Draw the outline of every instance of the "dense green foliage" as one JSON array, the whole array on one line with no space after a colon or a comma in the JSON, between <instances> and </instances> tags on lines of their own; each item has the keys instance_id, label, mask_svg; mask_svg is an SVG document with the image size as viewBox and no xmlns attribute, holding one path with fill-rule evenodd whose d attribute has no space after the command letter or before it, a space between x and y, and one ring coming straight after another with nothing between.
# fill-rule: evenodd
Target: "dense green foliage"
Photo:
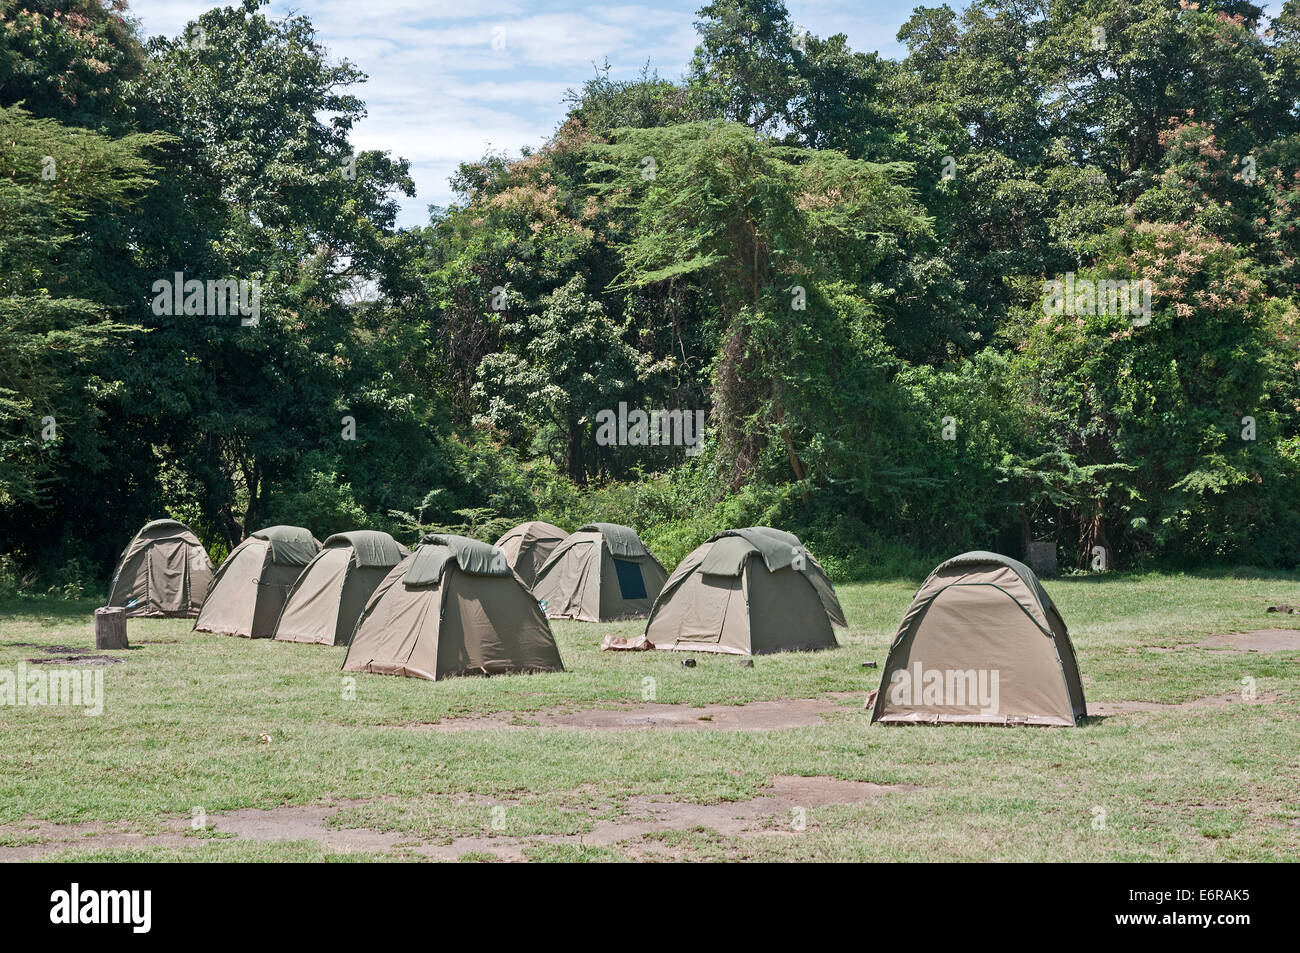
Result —
<instances>
[{"instance_id":1,"label":"dense green foliage","mask_svg":"<svg viewBox=\"0 0 1300 953\"><path fill-rule=\"evenodd\" d=\"M1018 553L1029 538L1056 540L1065 566L1087 567L1101 547L1108 565L1227 560L1293 568L1300 559L1300 11L1292 1L1270 22L1249 2L976 0L963 10L918 7L899 32L910 54L896 62L794 29L780 0L717 0L698 12L699 48L685 77L613 81L605 70L568 96L568 117L542 147L465 162L452 181L459 200L420 229L396 229L394 194L414 194L405 160L353 148L348 134L364 110L354 65L329 61L305 17L267 18L256 0L204 14L178 39L140 40L120 3L0 0L0 572L44 587L102 575L138 524L166 513L191 522L218 556L259 525L292 521L323 535L364 525L411 534L434 525L490 536L502 523L542 516L569 527L594 518L634 524L667 563L722 527L764 522L796 530L841 575L908 569L964 547ZM257 282L258 319L202 308L158 311L155 283L182 280ZM707 412L703 442L646 439L631 426L604 440L601 417L620 411Z\"/></svg>"}]
</instances>

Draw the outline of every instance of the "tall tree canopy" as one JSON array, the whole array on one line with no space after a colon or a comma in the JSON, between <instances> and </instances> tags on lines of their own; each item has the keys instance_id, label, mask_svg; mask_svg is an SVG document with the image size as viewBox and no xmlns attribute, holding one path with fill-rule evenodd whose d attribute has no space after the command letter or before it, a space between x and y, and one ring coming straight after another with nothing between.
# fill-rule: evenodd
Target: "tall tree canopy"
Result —
<instances>
[{"instance_id":1,"label":"tall tree canopy","mask_svg":"<svg viewBox=\"0 0 1300 953\"><path fill-rule=\"evenodd\" d=\"M176 37L144 40L122 2L0 0L0 549L40 581L102 574L132 528L164 513L191 521L218 555L262 523L299 522L321 534L358 527L484 531L508 518L632 521L671 559L726 525L781 522L847 565L874 565L883 553L1016 548L1033 537L1055 540L1068 562L1238 560L1294 567L1300 552L1300 7L1288 0L1272 19L1241 0L984 0L914 9L898 31L907 54L896 61L799 29L780 0L714 0L695 13L698 48L681 78L607 63L565 97L566 115L547 141L465 160L451 179L456 201L418 228L398 229L396 197L415 193L406 159L354 147L365 75L328 55L307 16L269 17L258 0L203 12ZM597 421L618 407L704 415L703 444L603 439ZM158 308L174 279L257 288L257 319L204 305Z\"/></svg>"}]
</instances>

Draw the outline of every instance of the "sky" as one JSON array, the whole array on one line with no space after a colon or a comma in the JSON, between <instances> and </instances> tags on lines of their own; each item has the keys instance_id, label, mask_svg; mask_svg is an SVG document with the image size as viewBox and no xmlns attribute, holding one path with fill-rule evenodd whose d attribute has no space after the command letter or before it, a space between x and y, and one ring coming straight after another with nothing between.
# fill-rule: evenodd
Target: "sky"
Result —
<instances>
[{"instance_id":1,"label":"sky","mask_svg":"<svg viewBox=\"0 0 1300 953\"><path fill-rule=\"evenodd\" d=\"M366 102L368 116L353 129L353 144L360 150L383 150L410 160L418 195L412 200L401 195L401 226L426 224L430 205L447 206L453 198L448 182L458 163L479 158L490 149L516 153L522 146L540 146L565 116L564 95L595 75L595 65L609 61L612 79L633 78L647 62L665 78L679 79L694 52L696 11L708 0L655 0L649 3L594 3L577 0L274 0L266 10L273 17L295 12L311 19L332 59L348 59L370 78L353 92ZM896 32L922 0L899 3L867 0L785 0L793 23L820 37L845 32L852 48L898 58L903 52ZM146 36L181 34L186 24L211 7L234 4L183 0L130 0L129 13L141 21Z\"/></svg>"}]
</instances>

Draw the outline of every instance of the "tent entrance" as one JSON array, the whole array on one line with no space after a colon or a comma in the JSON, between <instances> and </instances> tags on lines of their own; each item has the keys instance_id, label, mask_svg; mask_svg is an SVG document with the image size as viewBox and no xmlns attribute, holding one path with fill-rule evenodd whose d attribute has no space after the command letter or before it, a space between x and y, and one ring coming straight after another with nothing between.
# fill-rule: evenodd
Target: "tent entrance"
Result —
<instances>
[{"instance_id":1,"label":"tent entrance","mask_svg":"<svg viewBox=\"0 0 1300 953\"><path fill-rule=\"evenodd\" d=\"M617 558L613 558L621 596L623 600L643 599L647 598L647 592L641 568L638 563Z\"/></svg>"},{"instance_id":2,"label":"tent entrance","mask_svg":"<svg viewBox=\"0 0 1300 953\"><path fill-rule=\"evenodd\" d=\"M153 610L171 613L182 613L188 609L189 577L189 547L182 539L155 542L147 551L148 567L148 601Z\"/></svg>"}]
</instances>

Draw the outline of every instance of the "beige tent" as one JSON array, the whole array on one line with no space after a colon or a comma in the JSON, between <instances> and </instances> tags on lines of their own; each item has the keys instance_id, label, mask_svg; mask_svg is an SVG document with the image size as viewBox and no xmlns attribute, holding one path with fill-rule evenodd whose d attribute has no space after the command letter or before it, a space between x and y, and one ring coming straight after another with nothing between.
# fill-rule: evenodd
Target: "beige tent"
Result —
<instances>
[{"instance_id":1,"label":"beige tent","mask_svg":"<svg viewBox=\"0 0 1300 953\"><path fill-rule=\"evenodd\" d=\"M369 598L383 579L410 552L387 533L375 531L354 531L330 536L293 585L275 628L274 637L281 641L318 643L330 645L346 645Z\"/></svg>"},{"instance_id":2,"label":"beige tent","mask_svg":"<svg viewBox=\"0 0 1300 953\"><path fill-rule=\"evenodd\" d=\"M762 526L719 532L687 556L669 578L651 612L644 634L657 648L747 655L836 647L831 623L845 626L843 611L825 572L794 535Z\"/></svg>"},{"instance_id":3,"label":"beige tent","mask_svg":"<svg viewBox=\"0 0 1300 953\"><path fill-rule=\"evenodd\" d=\"M354 633L342 670L398 675L434 680L461 675L564 670L550 627L536 600L507 564L501 551L487 544L460 536L433 536L388 573L367 604Z\"/></svg>"},{"instance_id":4,"label":"beige tent","mask_svg":"<svg viewBox=\"0 0 1300 953\"><path fill-rule=\"evenodd\" d=\"M532 590L549 617L595 622L646 617L668 578L663 568L632 529L614 524L594 523L582 527L557 546L538 574Z\"/></svg>"},{"instance_id":5,"label":"beige tent","mask_svg":"<svg viewBox=\"0 0 1300 953\"><path fill-rule=\"evenodd\" d=\"M196 535L185 524L169 519L149 521L133 538L122 554L115 569L106 605L125 607L127 616L194 617L205 600L213 575L213 568L207 553Z\"/></svg>"},{"instance_id":6,"label":"beige tent","mask_svg":"<svg viewBox=\"0 0 1300 953\"><path fill-rule=\"evenodd\" d=\"M504 553L509 564L530 588L534 583L538 572L553 551L569 534L559 527L544 521L531 521L516 526L500 538L495 545Z\"/></svg>"},{"instance_id":7,"label":"beige tent","mask_svg":"<svg viewBox=\"0 0 1300 953\"><path fill-rule=\"evenodd\" d=\"M254 533L235 548L218 570L195 625L195 630L257 638L270 638L290 590L302 571L320 549L320 544L307 529L289 526L273 526Z\"/></svg>"},{"instance_id":8,"label":"beige tent","mask_svg":"<svg viewBox=\"0 0 1300 953\"><path fill-rule=\"evenodd\" d=\"M990 552L971 552L952 558L938 567L919 589L895 636L883 673L873 712L872 721L912 723L956 722L998 724L1077 725L1087 712L1074 651L1062 618L1031 569L1018 561Z\"/></svg>"}]
</instances>

